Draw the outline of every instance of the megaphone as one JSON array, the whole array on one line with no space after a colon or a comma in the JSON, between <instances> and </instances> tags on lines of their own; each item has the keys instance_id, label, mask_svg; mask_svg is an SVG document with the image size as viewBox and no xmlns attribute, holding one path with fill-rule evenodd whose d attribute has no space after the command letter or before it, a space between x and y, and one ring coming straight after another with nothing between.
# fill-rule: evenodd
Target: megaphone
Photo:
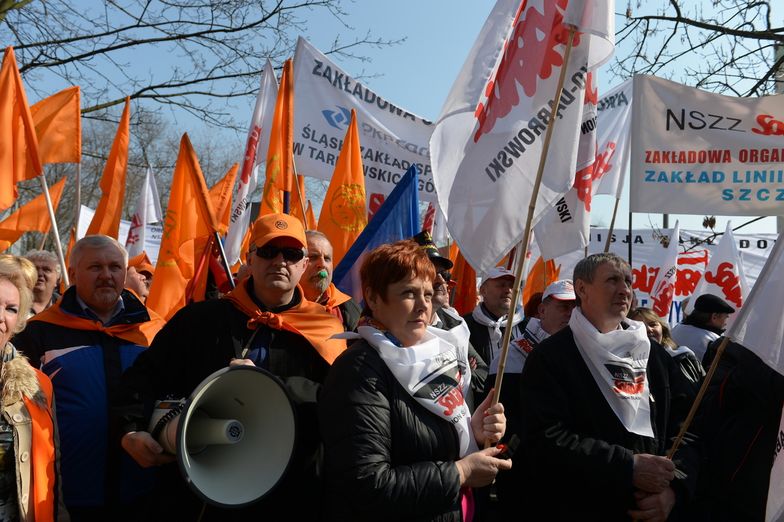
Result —
<instances>
[{"instance_id":1,"label":"megaphone","mask_svg":"<svg viewBox=\"0 0 784 522\"><path fill-rule=\"evenodd\" d=\"M258 501L271 491L283 478L293 454L296 430L293 404L283 383L269 372L253 366L234 366L216 371L199 384L190 397L179 409L181 413L175 417L177 410L172 410L171 420L164 425L158 438L165 450L176 455L181 473L193 491L206 502L221 507L243 507Z\"/></svg>"}]
</instances>

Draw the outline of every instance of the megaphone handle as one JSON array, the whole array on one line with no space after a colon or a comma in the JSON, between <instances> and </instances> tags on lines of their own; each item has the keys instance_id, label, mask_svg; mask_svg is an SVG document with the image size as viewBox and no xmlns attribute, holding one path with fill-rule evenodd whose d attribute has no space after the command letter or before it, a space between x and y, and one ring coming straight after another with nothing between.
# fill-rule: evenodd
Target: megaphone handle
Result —
<instances>
[{"instance_id":1,"label":"megaphone handle","mask_svg":"<svg viewBox=\"0 0 784 522\"><path fill-rule=\"evenodd\" d=\"M151 433L152 438L157 441L162 431L167 424L178 415L182 413L185 408L187 403L184 401L174 408L170 410L160 418L154 427Z\"/></svg>"}]
</instances>

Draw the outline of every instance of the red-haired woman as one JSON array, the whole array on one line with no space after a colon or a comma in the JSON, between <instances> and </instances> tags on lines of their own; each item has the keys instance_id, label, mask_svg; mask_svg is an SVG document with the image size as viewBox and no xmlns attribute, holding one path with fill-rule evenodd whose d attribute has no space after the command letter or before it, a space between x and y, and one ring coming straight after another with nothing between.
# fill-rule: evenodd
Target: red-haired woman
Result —
<instances>
[{"instance_id":1,"label":"red-haired woman","mask_svg":"<svg viewBox=\"0 0 784 522\"><path fill-rule=\"evenodd\" d=\"M503 436L506 423L501 404L491 407L488 398L472 416L462 397L470 384L470 368L467 361L467 336L455 332L428 328L435 275L432 262L414 241L407 240L379 247L367 255L361 269L361 279L367 314L358 329L360 339L334 362L323 388L319 403L319 420L325 447L328 520L354 520L459 521L470 520L473 511L470 488L484 486L491 483L499 469L509 469L512 462L498 458L499 448L478 449L485 441L496 442Z\"/></svg>"}]
</instances>

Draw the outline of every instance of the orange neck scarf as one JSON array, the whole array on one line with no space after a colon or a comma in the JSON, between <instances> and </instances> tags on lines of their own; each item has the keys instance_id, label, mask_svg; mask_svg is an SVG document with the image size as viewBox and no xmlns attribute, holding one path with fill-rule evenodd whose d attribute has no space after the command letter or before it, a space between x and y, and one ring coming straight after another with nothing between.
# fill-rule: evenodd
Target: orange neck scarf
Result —
<instances>
[{"instance_id":1,"label":"orange neck scarf","mask_svg":"<svg viewBox=\"0 0 784 522\"><path fill-rule=\"evenodd\" d=\"M159 316L152 310L148 309L150 319L144 322L128 324L120 324L109 326L105 326L99 321L78 316L68 313L61 309L62 297L57 303L30 319L30 321L39 321L79 330L100 331L110 336L122 339L140 346L148 347L157 333L165 324L165 320Z\"/></svg>"},{"instance_id":2,"label":"orange neck scarf","mask_svg":"<svg viewBox=\"0 0 784 522\"><path fill-rule=\"evenodd\" d=\"M346 348L345 340L339 339L329 339L332 335L344 332L342 325L337 318L325 312L324 307L315 303L308 301L302 297L297 305L287 310L277 313L266 311L262 311L250 295L247 288L250 279L244 279L225 298L232 302L237 309L249 317L247 327L253 331L261 325L275 329L289 331L302 336L312 345L323 359L330 365ZM297 291L303 296L302 289L298 286Z\"/></svg>"},{"instance_id":3,"label":"orange neck scarf","mask_svg":"<svg viewBox=\"0 0 784 522\"><path fill-rule=\"evenodd\" d=\"M319 301L319 304L321 304L329 311L350 300L352 298L342 292L331 282Z\"/></svg>"}]
</instances>

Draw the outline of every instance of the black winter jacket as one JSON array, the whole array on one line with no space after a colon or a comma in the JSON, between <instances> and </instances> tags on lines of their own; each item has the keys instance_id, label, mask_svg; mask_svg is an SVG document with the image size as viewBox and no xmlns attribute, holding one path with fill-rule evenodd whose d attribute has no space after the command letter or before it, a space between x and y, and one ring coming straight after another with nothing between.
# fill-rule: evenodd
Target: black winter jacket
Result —
<instances>
[{"instance_id":1,"label":"black winter jacket","mask_svg":"<svg viewBox=\"0 0 784 522\"><path fill-rule=\"evenodd\" d=\"M363 340L358 340L334 362L323 387L319 403L319 422L325 446L325 463L328 519L338 521L461 521L459 473L454 462L459 458L459 443L456 431L450 424L419 405L397 381L375 349Z\"/></svg>"},{"instance_id":2,"label":"black winter jacket","mask_svg":"<svg viewBox=\"0 0 784 522\"><path fill-rule=\"evenodd\" d=\"M518 491L526 497L520 500L521 518L528 520L553 520L614 521L629 520L626 511L634 506L632 475L634 453L664 455L687 413L693 398L690 387L672 359L659 344L652 342L647 369L647 376L651 397L651 417L654 439L628 432L610 408L577 349L571 329L567 327L542 342L529 354L520 379L522 442L515 459L515 466L521 469ZM687 483L676 481L672 484L680 501L686 499ZM682 470L693 477L691 469Z\"/></svg>"},{"instance_id":3,"label":"black winter jacket","mask_svg":"<svg viewBox=\"0 0 784 522\"><path fill-rule=\"evenodd\" d=\"M701 462L696 499L692 509L692 520L719 521L761 521L765 519L766 503L771 469L775 452L779 447L779 420L784 400L784 378L765 364L760 358L739 344L729 342L695 418L693 431L700 437ZM715 340L709 348L705 358L712 360L713 352L721 340Z\"/></svg>"},{"instance_id":4,"label":"black winter jacket","mask_svg":"<svg viewBox=\"0 0 784 522\"><path fill-rule=\"evenodd\" d=\"M116 410L124 419L126 431L147 429L153 401L170 396L175 398L188 397L198 384L213 372L228 366L231 358L238 358L254 331L247 328L248 317L227 300L221 299L191 304L177 312L155 338L149 349L141 354L123 376L124 394ZM316 401L319 387L330 367L304 338L291 332L261 327L258 336L269 335L268 344L269 354L263 367L283 380L295 400L296 426L296 443L293 457L286 475L278 486L260 502L248 508L219 511L208 507L204 520L246 520L263 518L271 520L319 520L322 486L320 475L322 449L317 424ZM163 468L159 520L195 520L202 503L187 491L174 464ZM178 496L182 499L179 503L174 501ZM164 508L172 508L168 515Z\"/></svg>"}]
</instances>

